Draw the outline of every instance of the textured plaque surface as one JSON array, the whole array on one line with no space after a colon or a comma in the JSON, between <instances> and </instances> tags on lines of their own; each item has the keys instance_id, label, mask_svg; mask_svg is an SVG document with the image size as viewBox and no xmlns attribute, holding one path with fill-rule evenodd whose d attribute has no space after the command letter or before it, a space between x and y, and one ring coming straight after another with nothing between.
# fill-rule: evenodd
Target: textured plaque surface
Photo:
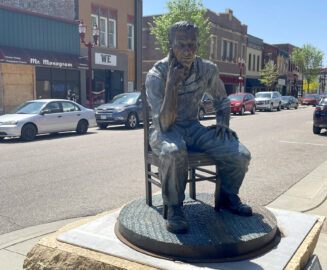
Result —
<instances>
[{"instance_id":1,"label":"textured plaque surface","mask_svg":"<svg viewBox=\"0 0 327 270\"><path fill-rule=\"evenodd\" d=\"M266 251L278 242L278 235L277 222L275 216L264 207L253 206L254 215L250 217L238 216L226 210L215 211L213 207L214 201L213 195L203 193L197 195L197 200L195 201L187 197L184 202L184 210L186 217L189 222L189 231L185 234L174 234L167 231L165 225L165 221L162 217L162 202L161 195L153 196L153 207L146 206L145 199L136 200L125 206L121 211L117 222L116 231L118 237L127 244L141 251L162 257L190 261L212 260L223 261L242 259L255 256Z\"/></svg>"}]
</instances>

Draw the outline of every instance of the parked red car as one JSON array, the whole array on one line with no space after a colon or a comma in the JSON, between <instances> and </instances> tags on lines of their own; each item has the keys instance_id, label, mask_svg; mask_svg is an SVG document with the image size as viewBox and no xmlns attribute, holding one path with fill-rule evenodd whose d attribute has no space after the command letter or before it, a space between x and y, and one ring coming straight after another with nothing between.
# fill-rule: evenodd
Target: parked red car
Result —
<instances>
[{"instance_id":1,"label":"parked red car","mask_svg":"<svg viewBox=\"0 0 327 270\"><path fill-rule=\"evenodd\" d=\"M231 105L231 112L234 114L238 113L241 115L242 115L247 111L251 112L251 114L255 114L256 109L255 104L255 99L253 95L249 93L240 93L236 94L232 94L227 97L230 99Z\"/></svg>"},{"instance_id":2,"label":"parked red car","mask_svg":"<svg viewBox=\"0 0 327 270\"><path fill-rule=\"evenodd\" d=\"M301 104L304 105L311 105L315 106L319 103L321 98L320 99L320 95L316 94L307 94L303 99L302 97Z\"/></svg>"}]
</instances>

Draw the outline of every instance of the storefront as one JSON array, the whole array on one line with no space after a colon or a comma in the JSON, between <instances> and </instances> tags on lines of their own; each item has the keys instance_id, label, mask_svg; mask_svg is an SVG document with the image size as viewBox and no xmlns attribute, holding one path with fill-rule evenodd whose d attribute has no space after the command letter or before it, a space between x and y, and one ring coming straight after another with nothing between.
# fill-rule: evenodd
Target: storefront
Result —
<instances>
[{"instance_id":1,"label":"storefront","mask_svg":"<svg viewBox=\"0 0 327 270\"><path fill-rule=\"evenodd\" d=\"M131 92L135 89L133 85L129 86L128 81L128 55L112 50L97 48L97 47L92 49L92 67L93 73L92 84L93 106L95 107L99 105L107 102L113 98L117 94L125 92ZM85 73L86 79L86 104L89 105L88 72ZM81 49L82 56L87 56L87 49Z\"/></svg>"},{"instance_id":2,"label":"storefront","mask_svg":"<svg viewBox=\"0 0 327 270\"><path fill-rule=\"evenodd\" d=\"M60 53L47 52L35 50L10 47L0 46L0 73L1 81L0 90L2 98L2 102L0 102L0 111L4 112L8 112L13 108L28 100L50 98L57 98L70 99L75 101L81 103L81 78L80 74L81 70L85 70L87 67L86 59L82 59L75 55Z\"/></svg>"},{"instance_id":3,"label":"storefront","mask_svg":"<svg viewBox=\"0 0 327 270\"><path fill-rule=\"evenodd\" d=\"M237 92L237 90L239 86L239 78L235 76L226 76L222 75L220 77L223 82L224 83L227 95L229 95Z\"/></svg>"}]
</instances>

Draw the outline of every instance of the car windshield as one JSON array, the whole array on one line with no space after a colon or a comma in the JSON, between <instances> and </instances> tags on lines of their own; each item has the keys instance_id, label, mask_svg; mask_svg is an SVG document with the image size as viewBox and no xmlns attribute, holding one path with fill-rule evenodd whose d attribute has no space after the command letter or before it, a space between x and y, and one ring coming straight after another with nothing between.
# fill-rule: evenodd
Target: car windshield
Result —
<instances>
[{"instance_id":1,"label":"car windshield","mask_svg":"<svg viewBox=\"0 0 327 270\"><path fill-rule=\"evenodd\" d=\"M326 97L322 99L321 100L319 104L320 105L327 105L327 97Z\"/></svg>"},{"instance_id":2,"label":"car windshield","mask_svg":"<svg viewBox=\"0 0 327 270\"><path fill-rule=\"evenodd\" d=\"M284 101L288 101L290 98L291 97L283 96L280 98Z\"/></svg>"},{"instance_id":3,"label":"car windshield","mask_svg":"<svg viewBox=\"0 0 327 270\"><path fill-rule=\"evenodd\" d=\"M310 94L308 94L304 96L306 97L304 98L315 98L315 95Z\"/></svg>"},{"instance_id":4,"label":"car windshield","mask_svg":"<svg viewBox=\"0 0 327 270\"><path fill-rule=\"evenodd\" d=\"M243 95L231 95L227 97L229 98L229 99L233 101L239 101L243 100Z\"/></svg>"},{"instance_id":5,"label":"car windshield","mask_svg":"<svg viewBox=\"0 0 327 270\"><path fill-rule=\"evenodd\" d=\"M273 94L269 93L258 93L254 96L257 98L271 98L271 95Z\"/></svg>"},{"instance_id":6,"label":"car windshield","mask_svg":"<svg viewBox=\"0 0 327 270\"><path fill-rule=\"evenodd\" d=\"M46 102L27 102L19 106L10 112L10 114L37 114L41 111L40 110Z\"/></svg>"},{"instance_id":7,"label":"car windshield","mask_svg":"<svg viewBox=\"0 0 327 270\"><path fill-rule=\"evenodd\" d=\"M137 93L133 94L129 93L127 94L120 94L115 96L109 103L118 104L124 104L131 105L136 103L140 95Z\"/></svg>"}]
</instances>

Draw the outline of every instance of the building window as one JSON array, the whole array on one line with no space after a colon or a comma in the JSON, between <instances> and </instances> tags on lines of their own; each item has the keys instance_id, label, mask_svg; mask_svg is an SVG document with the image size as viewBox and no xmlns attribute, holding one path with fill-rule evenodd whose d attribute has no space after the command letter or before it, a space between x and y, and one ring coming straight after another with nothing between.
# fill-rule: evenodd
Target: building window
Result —
<instances>
[{"instance_id":1,"label":"building window","mask_svg":"<svg viewBox=\"0 0 327 270\"><path fill-rule=\"evenodd\" d=\"M210 57L214 59L218 58L217 57L217 38L218 37L214 36L211 38L210 49Z\"/></svg>"},{"instance_id":2,"label":"building window","mask_svg":"<svg viewBox=\"0 0 327 270\"><path fill-rule=\"evenodd\" d=\"M127 48L128 50L132 50L133 52L134 48L134 25L130 24L127 24Z\"/></svg>"},{"instance_id":3,"label":"building window","mask_svg":"<svg viewBox=\"0 0 327 270\"><path fill-rule=\"evenodd\" d=\"M36 67L36 94L38 99L45 98L54 98L67 99L75 101L80 103L80 76L79 70L68 70L64 69L50 68Z\"/></svg>"},{"instance_id":4,"label":"building window","mask_svg":"<svg viewBox=\"0 0 327 270\"><path fill-rule=\"evenodd\" d=\"M91 18L91 29L93 29L95 25L96 26L98 27L99 26L98 21L98 17L97 15L93 15L92 13ZM91 40L93 44L94 43L94 39L92 34L91 36Z\"/></svg>"},{"instance_id":5,"label":"building window","mask_svg":"<svg viewBox=\"0 0 327 270\"><path fill-rule=\"evenodd\" d=\"M255 55L253 55L253 69L251 70L255 71Z\"/></svg>"},{"instance_id":6,"label":"building window","mask_svg":"<svg viewBox=\"0 0 327 270\"><path fill-rule=\"evenodd\" d=\"M259 70L260 64L260 57L258 54L257 59L257 72L261 71Z\"/></svg>"},{"instance_id":7,"label":"building window","mask_svg":"<svg viewBox=\"0 0 327 270\"><path fill-rule=\"evenodd\" d=\"M245 49L245 45L242 45L241 58L244 58L246 55Z\"/></svg>"},{"instance_id":8,"label":"building window","mask_svg":"<svg viewBox=\"0 0 327 270\"><path fill-rule=\"evenodd\" d=\"M252 56L250 52L249 55L248 60L249 58L248 65L248 69L250 72L251 68L251 62Z\"/></svg>"},{"instance_id":9,"label":"building window","mask_svg":"<svg viewBox=\"0 0 327 270\"><path fill-rule=\"evenodd\" d=\"M236 44L234 43L232 43L232 60L235 64L236 60Z\"/></svg>"},{"instance_id":10,"label":"building window","mask_svg":"<svg viewBox=\"0 0 327 270\"><path fill-rule=\"evenodd\" d=\"M222 47L221 54L222 56L221 58L224 62L226 59L227 44L227 41L226 40L222 40Z\"/></svg>"},{"instance_id":11,"label":"building window","mask_svg":"<svg viewBox=\"0 0 327 270\"><path fill-rule=\"evenodd\" d=\"M116 48L116 20L112 19L109 19L109 47L112 48Z\"/></svg>"},{"instance_id":12,"label":"building window","mask_svg":"<svg viewBox=\"0 0 327 270\"><path fill-rule=\"evenodd\" d=\"M99 41L100 46L105 47L109 46L108 45L108 39L107 22L107 18L103 17L100 17L100 21L99 30L100 34Z\"/></svg>"}]
</instances>

